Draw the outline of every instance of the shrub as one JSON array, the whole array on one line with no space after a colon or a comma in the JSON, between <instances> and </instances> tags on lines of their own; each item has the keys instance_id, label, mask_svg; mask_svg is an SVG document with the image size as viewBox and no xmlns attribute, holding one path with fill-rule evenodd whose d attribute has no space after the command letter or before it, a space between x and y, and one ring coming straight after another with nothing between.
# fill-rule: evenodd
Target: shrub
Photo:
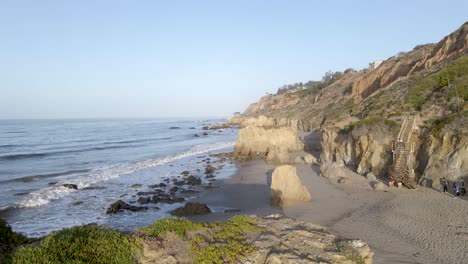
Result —
<instances>
[{"instance_id":1,"label":"shrub","mask_svg":"<svg viewBox=\"0 0 468 264\"><path fill-rule=\"evenodd\" d=\"M104 263L113 263L115 264L134 263L134 255L139 247L136 241L117 231L111 230L96 226L80 226L52 233L45 238L38 247L21 247L12 257L12 263Z\"/></svg>"},{"instance_id":2,"label":"shrub","mask_svg":"<svg viewBox=\"0 0 468 264\"><path fill-rule=\"evenodd\" d=\"M254 250L254 246L246 243L245 232L258 232L263 229L257 227L254 219L248 216L240 215L231 218L226 222L202 223L195 223L186 219L172 218L167 218L159 220L147 227L141 229L146 235L153 236L160 236L167 232L174 232L182 238L190 243L196 263L235 263ZM210 229L209 236L205 238L199 235L194 236L189 239L187 234L192 231L201 231L204 229Z\"/></svg>"},{"instance_id":3,"label":"shrub","mask_svg":"<svg viewBox=\"0 0 468 264\"><path fill-rule=\"evenodd\" d=\"M448 116L443 117L436 119L430 120L431 132L432 136L439 137L440 133L445 126L460 118L468 117L468 110L464 110L464 111L448 115Z\"/></svg>"},{"instance_id":4,"label":"shrub","mask_svg":"<svg viewBox=\"0 0 468 264\"><path fill-rule=\"evenodd\" d=\"M179 218L164 218L154 222L150 226L139 229L147 235L156 237L161 235L166 232L171 232L176 233L179 237L184 238L188 231L195 231L200 229L206 226L206 224L198 223L193 222L185 219Z\"/></svg>"}]
</instances>

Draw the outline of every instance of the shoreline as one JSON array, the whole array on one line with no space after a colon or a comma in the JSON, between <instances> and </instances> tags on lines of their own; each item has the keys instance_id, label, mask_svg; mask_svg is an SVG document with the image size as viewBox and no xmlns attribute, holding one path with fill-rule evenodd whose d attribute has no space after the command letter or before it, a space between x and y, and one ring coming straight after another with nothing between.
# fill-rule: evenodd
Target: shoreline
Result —
<instances>
[{"instance_id":1,"label":"shoreline","mask_svg":"<svg viewBox=\"0 0 468 264\"><path fill-rule=\"evenodd\" d=\"M212 206L240 209L240 212L230 213L218 212L201 216L189 216L190 221L223 221L236 214L250 214L265 215L279 213L291 218L324 226L332 233L339 236L366 241L374 252L374 263L463 263L468 257L468 209L468 203L463 199L456 199L425 187L414 190L391 188L386 191L375 191L370 185L370 181L360 175L350 175L351 182L344 184L331 183L328 179L319 176L320 167L308 165L296 165L298 175L311 194L313 201L289 207L279 208L270 206L270 193L269 188L272 170L276 167L266 164L262 159L239 163L239 168L235 174L219 183L218 187L193 200Z\"/></svg>"}]
</instances>

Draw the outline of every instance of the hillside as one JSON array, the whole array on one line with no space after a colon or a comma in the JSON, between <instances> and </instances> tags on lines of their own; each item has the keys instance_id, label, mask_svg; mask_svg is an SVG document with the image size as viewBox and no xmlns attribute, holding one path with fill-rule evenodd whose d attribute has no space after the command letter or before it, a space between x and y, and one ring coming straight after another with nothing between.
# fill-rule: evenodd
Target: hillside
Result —
<instances>
[{"instance_id":1,"label":"hillside","mask_svg":"<svg viewBox=\"0 0 468 264\"><path fill-rule=\"evenodd\" d=\"M388 178L396 161L392 159L396 140L400 140L400 132L405 127L406 150L409 154L403 163L410 167L404 169L417 184L439 188L442 176L452 181L466 177L468 168L468 21L458 29L435 44L418 45L411 51L401 53L384 61L376 67L355 71L347 71L324 86L325 81L308 83L312 88L299 84L282 87L277 94L263 97L256 103L249 106L242 116L231 119L232 123L261 126L289 126L304 132L321 131L321 162L337 162L345 165L362 175L370 173L382 178ZM407 119L411 120L411 126L404 125Z\"/></svg>"},{"instance_id":2,"label":"hillside","mask_svg":"<svg viewBox=\"0 0 468 264\"><path fill-rule=\"evenodd\" d=\"M250 105L244 113L242 117L253 117L264 116L277 119L282 118L299 121L299 129L307 131L318 130L323 124L333 124L346 119L354 121L373 115L388 117L402 115L406 113L419 113L427 117L440 117L466 107L466 101L468 75L466 66L468 50L468 22L462 25L458 30L445 37L437 44L420 45L411 51L389 58L375 69L364 69L360 71L349 71L340 78L326 87L319 90L309 88L295 92L264 96L256 103Z\"/></svg>"}]
</instances>

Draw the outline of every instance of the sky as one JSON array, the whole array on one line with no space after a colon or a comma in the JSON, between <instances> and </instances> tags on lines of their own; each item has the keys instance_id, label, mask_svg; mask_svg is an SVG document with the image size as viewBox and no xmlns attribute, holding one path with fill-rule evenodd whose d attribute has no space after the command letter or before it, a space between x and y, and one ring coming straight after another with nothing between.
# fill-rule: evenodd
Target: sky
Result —
<instances>
[{"instance_id":1,"label":"sky","mask_svg":"<svg viewBox=\"0 0 468 264\"><path fill-rule=\"evenodd\" d=\"M0 0L0 119L105 118L172 118L229 117L234 112L241 111L267 93L274 93L281 85L319 79L327 71L342 71L350 67L357 69L365 68L370 61L389 58L401 51L408 51L418 44L437 42L468 20L468 1L280 1L199 1L94 1Z\"/></svg>"}]
</instances>

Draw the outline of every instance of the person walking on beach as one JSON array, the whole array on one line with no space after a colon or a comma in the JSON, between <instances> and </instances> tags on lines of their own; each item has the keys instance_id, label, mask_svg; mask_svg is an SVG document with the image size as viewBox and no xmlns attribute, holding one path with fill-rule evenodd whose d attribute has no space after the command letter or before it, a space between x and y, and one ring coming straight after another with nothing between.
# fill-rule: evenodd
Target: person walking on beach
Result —
<instances>
[{"instance_id":1,"label":"person walking on beach","mask_svg":"<svg viewBox=\"0 0 468 264\"><path fill-rule=\"evenodd\" d=\"M459 196L459 187L456 183L455 181L453 184L453 192L454 196Z\"/></svg>"},{"instance_id":2,"label":"person walking on beach","mask_svg":"<svg viewBox=\"0 0 468 264\"><path fill-rule=\"evenodd\" d=\"M462 196L466 195L466 191L465 184L463 179L461 179L460 184L460 192Z\"/></svg>"},{"instance_id":3,"label":"person walking on beach","mask_svg":"<svg viewBox=\"0 0 468 264\"><path fill-rule=\"evenodd\" d=\"M442 179L443 183L443 190L444 194L446 192L448 192L448 182L445 178L445 177Z\"/></svg>"}]
</instances>

